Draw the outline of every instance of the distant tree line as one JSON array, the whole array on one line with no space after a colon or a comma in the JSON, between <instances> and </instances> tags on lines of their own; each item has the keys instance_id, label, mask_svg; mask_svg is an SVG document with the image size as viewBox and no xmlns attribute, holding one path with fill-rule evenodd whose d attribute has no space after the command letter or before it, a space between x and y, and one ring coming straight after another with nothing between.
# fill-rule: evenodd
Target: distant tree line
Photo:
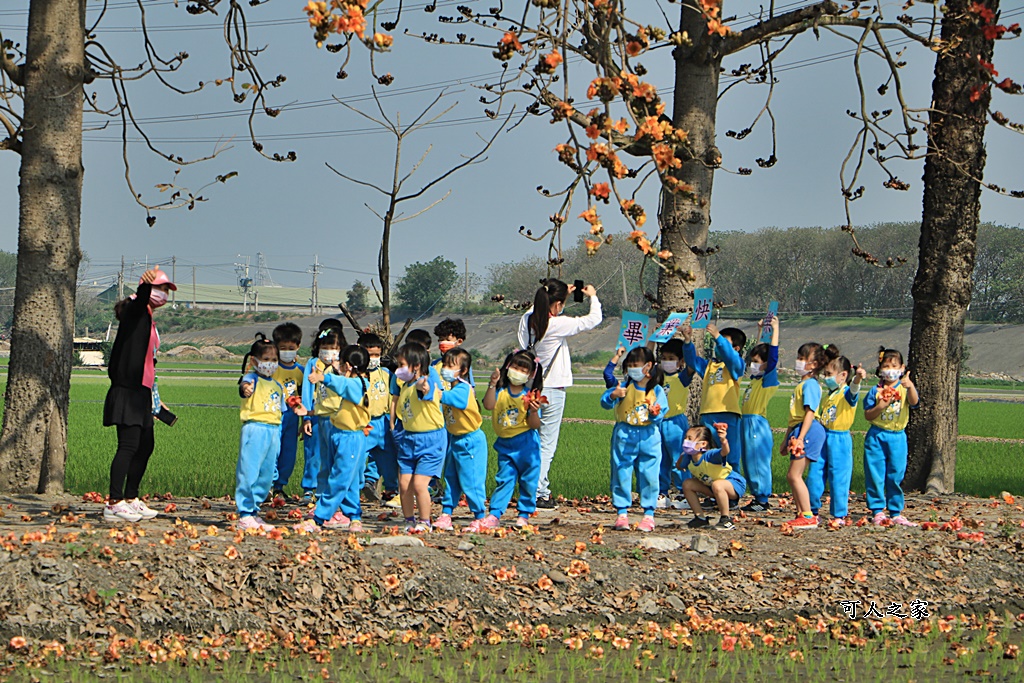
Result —
<instances>
[{"instance_id":1,"label":"distant tree line","mask_svg":"<svg viewBox=\"0 0 1024 683\"><path fill-rule=\"evenodd\" d=\"M707 259L708 282L714 287L716 300L735 304L736 311L761 312L770 300L777 300L783 314L909 318L913 303L911 289L917 266L917 243L921 232L919 223L888 223L858 229L856 234L862 248L880 259L903 257L908 262L893 268L874 267L851 255L852 242L849 235L835 228L768 228L753 232L712 232L708 243L721 249ZM1024 229L983 223L979 228L973 297L969 317L973 321L1024 323ZM594 257L588 257L580 239L580 248L564 250L563 280L581 279L598 286L606 314L617 315L622 310L651 311L639 287L641 257L624 235L614 235L612 244L604 246ZM491 265L485 283L486 298L497 294L522 303L530 300L547 268L542 258L534 257ZM655 294L657 275L650 263L644 274L645 291Z\"/></svg>"}]
</instances>

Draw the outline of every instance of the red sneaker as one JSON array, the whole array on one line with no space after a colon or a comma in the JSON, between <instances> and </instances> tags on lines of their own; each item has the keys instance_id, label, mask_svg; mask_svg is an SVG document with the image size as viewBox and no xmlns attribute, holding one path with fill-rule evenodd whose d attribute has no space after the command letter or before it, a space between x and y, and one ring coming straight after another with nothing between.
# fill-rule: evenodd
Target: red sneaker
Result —
<instances>
[{"instance_id":1,"label":"red sneaker","mask_svg":"<svg viewBox=\"0 0 1024 683\"><path fill-rule=\"evenodd\" d=\"M818 516L813 516L809 518L801 516L787 523L793 530L818 528Z\"/></svg>"}]
</instances>

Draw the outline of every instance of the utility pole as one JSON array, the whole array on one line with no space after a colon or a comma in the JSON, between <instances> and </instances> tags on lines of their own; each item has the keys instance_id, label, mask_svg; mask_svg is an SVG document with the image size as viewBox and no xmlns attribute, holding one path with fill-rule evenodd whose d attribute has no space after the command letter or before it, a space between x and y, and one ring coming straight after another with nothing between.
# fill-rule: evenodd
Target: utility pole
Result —
<instances>
[{"instance_id":1,"label":"utility pole","mask_svg":"<svg viewBox=\"0 0 1024 683\"><path fill-rule=\"evenodd\" d=\"M249 277L250 259L247 255L245 264L236 262L235 264L235 271L238 278L238 289L242 296L242 313L247 312L250 293L253 289L253 280Z\"/></svg>"},{"instance_id":2,"label":"utility pole","mask_svg":"<svg viewBox=\"0 0 1024 683\"><path fill-rule=\"evenodd\" d=\"M306 271L312 274L311 296L310 301L311 304L310 309L311 316L318 313L320 309L318 298L318 276L321 269L318 259L318 254L315 254L315 261L310 270Z\"/></svg>"},{"instance_id":3,"label":"utility pole","mask_svg":"<svg viewBox=\"0 0 1024 683\"><path fill-rule=\"evenodd\" d=\"M121 267L117 277L118 297L118 301L124 300L124 276L125 260L123 254L121 257Z\"/></svg>"},{"instance_id":4,"label":"utility pole","mask_svg":"<svg viewBox=\"0 0 1024 683\"><path fill-rule=\"evenodd\" d=\"M465 313L468 307L469 289L469 279L468 256L465 260L465 281L464 304L463 313Z\"/></svg>"},{"instance_id":5,"label":"utility pole","mask_svg":"<svg viewBox=\"0 0 1024 683\"><path fill-rule=\"evenodd\" d=\"M195 309L196 307L196 266L192 266L192 308Z\"/></svg>"},{"instance_id":6,"label":"utility pole","mask_svg":"<svg viewBox=\"0 0 1024 683\"><path fill-rule=\"evenodd\" d=\"M622 278L623 296L623 300L622 307L625 311L628 307L628 300L627 295L626 280L624 268L624 262L620 262L620 267Z\"/></svg>"},{"instance_id":7,"label":"utility pole","mask_svg":"<svg viewBox=\"0 0 1024 683\"><path fill-rule=\"evenodd\" d=\"M176 256L172 256L172 282L176 282ZM176 308L176 291L172 289L171 292L171 296L172 308Z\"/></svg>"}]
</instances>

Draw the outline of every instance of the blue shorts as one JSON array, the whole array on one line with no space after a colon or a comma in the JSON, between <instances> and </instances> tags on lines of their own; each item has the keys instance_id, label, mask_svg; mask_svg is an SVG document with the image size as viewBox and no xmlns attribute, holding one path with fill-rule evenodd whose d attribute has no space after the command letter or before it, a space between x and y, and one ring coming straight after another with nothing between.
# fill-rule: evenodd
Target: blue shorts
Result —
<instances>
[{"instance_id":1,"label":"blue shorts","mask_svg":"<svg viewBox=\"0 0 1024 683\"><path fill-rule=\"evenodd\" d=\"M396 432L396 440L398 448L398 465L400 474L411 474L434 477L441 477L448 445L447 429L442 428L437 430L426 432L410 432L404 429L399 436Z\"/></svg>"},{"instance_id":2,"label":"blue shorts","mask_svg":"<svg viewBox=\"0 0 1024 683\"><path fill-rule=\"evenodd\" d=\"M790 456L791 460L803 458L810 462L815 462L820 459L825 440L825 430L822 424L815 419L811 424L804 438L804 455L800 456ZM788 441L799 433L800 425L797 425L788 429L784 439L784 443L788 443Z\"/></svg>"}]
</instances>

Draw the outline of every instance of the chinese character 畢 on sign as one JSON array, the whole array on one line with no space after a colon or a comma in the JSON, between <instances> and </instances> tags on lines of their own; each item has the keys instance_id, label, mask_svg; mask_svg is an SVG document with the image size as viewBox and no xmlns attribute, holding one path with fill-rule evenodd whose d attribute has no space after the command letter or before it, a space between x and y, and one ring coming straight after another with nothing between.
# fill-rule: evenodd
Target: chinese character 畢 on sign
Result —
<instances>
[{"instance_id":1,"label":"chinese character \u7562 on sign","mask_svg":"<svg viewBox=\"0 0 1024 683\"><path fill-rule=\"evenodd\" d=\"M641 321L636 320L628 321L626 329L622 333L622 335L630 344L634 344L643 340L645 335Z\"/></svg>"}]
</instances>

